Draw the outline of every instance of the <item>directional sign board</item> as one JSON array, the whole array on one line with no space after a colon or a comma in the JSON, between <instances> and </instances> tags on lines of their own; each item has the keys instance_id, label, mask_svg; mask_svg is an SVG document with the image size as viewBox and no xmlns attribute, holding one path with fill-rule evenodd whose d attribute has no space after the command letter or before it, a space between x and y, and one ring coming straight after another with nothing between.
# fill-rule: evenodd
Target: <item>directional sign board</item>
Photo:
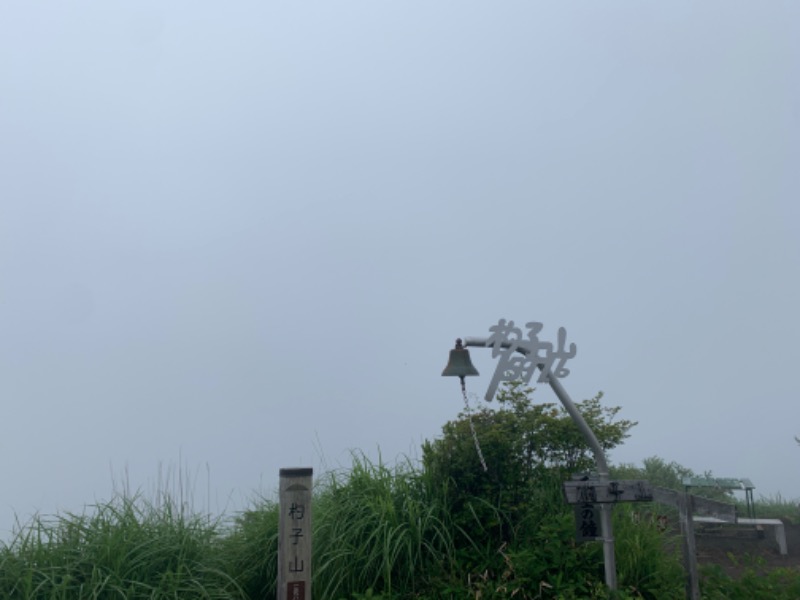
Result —
<instances>
[{"instance_id":1,"label":"directional sign board","mask_svg":"<svg viewBox=\"0 0 800 600\"><path fill-rule=\"evenodd\" d=\"M653 489L646 480L620 480L605 482L590 479L583 481L569 481L562 484L567 503L572 504L585 504L653 501Z\"/></svg>"},{"instance_id":2,"label":"directional sign board","mask_svg":"<svg viewBox=\"0 0 800 600\"><path fill-rule=\"evenodd\" d=\"M582 503L573 507L575 516L576 530L576 543L582 543L602 539L602 532L600 512L601 508L596 505L588 503Z\"/></svg>"}]
</instances>

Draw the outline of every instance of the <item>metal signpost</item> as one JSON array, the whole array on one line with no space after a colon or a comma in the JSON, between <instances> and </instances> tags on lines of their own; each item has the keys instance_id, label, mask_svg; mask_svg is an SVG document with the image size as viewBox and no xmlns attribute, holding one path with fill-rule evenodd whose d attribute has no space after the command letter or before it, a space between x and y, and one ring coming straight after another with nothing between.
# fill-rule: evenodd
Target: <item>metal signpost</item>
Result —
<instances>
[{"instance_id":1,"label":"metal signpost","mask_svg":"<svg viewBox=\"0 0 800 600\"><path fill-rule=\"evenodd\" d=\"M558 380L568 375L569 371L565 366L567 360L576 356L576 347L574 343L566 345L566 329L559 328L555 344L538 339L543 325L537 322L526 322L527 335L523 336L522 330L511 321L500 319L497 324L489 328L490 336L486 338L465 338L463 346L491 348L493 357L499 357L498 364L486 394L486 399L491 401L501 381L521 380L528 384L535 372L539 370L538 382L549 384L576 425L593 452L597 469L597 481L600 488L609 484L609 470L604 452L595 435ZM611 513L612 504L600 503L599 508L599 535L593 539L603 539L605 582L609 589L616 590L617 584ZM442 375L460 376L464 390L464 377L478 374L477 370L473 367L459 338L456 344L456 350L451 351L450 362Z\"/></svg>"},{"instance_id":2,"label":"metal signpost","mask_svg":"<svg viewBox=\"0 0 800 600\"><path fill-rule=\"evenodd\" d=\"M312 516L311 509L312 487L312 476L313 472L311 468L295 468L291 469L280 469L279 486L279 536L278 561L277 600L311 600L311 534Z\"/></svg>"}]
</instances>

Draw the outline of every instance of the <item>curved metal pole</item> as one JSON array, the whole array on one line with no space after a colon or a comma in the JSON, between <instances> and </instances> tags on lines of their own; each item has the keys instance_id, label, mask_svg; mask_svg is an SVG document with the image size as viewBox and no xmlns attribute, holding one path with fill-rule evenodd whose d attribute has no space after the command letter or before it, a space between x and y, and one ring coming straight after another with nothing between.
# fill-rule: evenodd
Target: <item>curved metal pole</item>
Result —
<instances>
[{"instance_id":1,"label":"curved metal pole","mask_svg":"<svg viewBox=\"0 0 800 600\"><path fill-rule=\"evenodd\" d=\"M593 451L598 472L598 479L602 485L609 483L609 471L605 454L595 435L556 377L548 376L548 382L583 435ZM609 589L616 590L617 586L614 541L612 526L612 504L601 503L600 508L600 518L603 535L603 545L605 580Z\"/></svg>"},{"instance_id":2,"label":"curved metal pole","mask_svg":"<svg viewBox=\"0 0 800 600\"><path fill-rule=\"evenodd\" d=\"M587 442L594 455L600 483L606 485L609 481L609 472L607 460L604 452L595 435L557 378L553 376L547 376L548 382L553 390ZM605 581L608 589L617 590L617 584L614 545L611 514L613 505L602 503L600 507L601 526L603 534L603 544ZM464 341L464 347L488 347L488 338L466 337ZM517 351L524 355L528 354L527 348L517 347ZM503 342L501 346L507 348L511 347L511 343ZM537 364L538 368L543 371L543 364Z\"/></svg>"}]
</instances>

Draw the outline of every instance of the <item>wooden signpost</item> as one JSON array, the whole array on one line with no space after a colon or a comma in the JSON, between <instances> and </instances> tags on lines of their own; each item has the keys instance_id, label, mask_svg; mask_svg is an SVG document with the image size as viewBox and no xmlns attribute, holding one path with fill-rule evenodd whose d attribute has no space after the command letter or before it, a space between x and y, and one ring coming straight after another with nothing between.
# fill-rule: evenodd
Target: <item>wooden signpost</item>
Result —
<instances>
[{"instance_id":1,"label":"wooden signpost","mask_svg":"<svg viewBox=\"0 0 800 600\"><path fill-rule=\"evenodd\" d=\"M587 479L585 480L574 480L563 483L563 487L566 499L569 504L634 502L653 501L653 490L647 481L641 480L619 480L604 482L597 480Z\"/></svg>"},{"instance_id":2,"label":"wooden signpost","mask_svg":"<svg viewBox=\"0 0 800 600\"><path fill-rule=\"evenodd\" d=\"M291 469L280 469L279 488L279 536L278 561L277 600L311 600L311 567L312 547L311 532L312 519L311 506L313 472L311 468L295 468Z\"/></svg>"},{"instance_id":3,"label":"wooden signpost","mask_svg":"<svg viewBox=\"0 0 800 600\"><path fill-rule=\"evenodd\" d=\"M580 543L603 539L604 534L601 525L599 504L611 504L621 502L641 502L653 500L653 492L647 481L641 480L621 480L602 482L598 480L587 479L569 481L562 484L567 503L575 505L576 533L576 541Z\"/></svg>"},{"instance_id":4,"label":"wooden signpost","mask_svg":"<svg viewBox=\"0 0 800 600\"><path fill-rule=\"evenodd\" d=\"M612 504L620 502L656 502L674 507L678 510L683 543L684 564L686 571L686 598L692 600L699 600L700 595L696 556L695 537L693 525L693 512L699 511L726 522L737 522L735 506L694 496L687 493L652 486L645 480L621 480L605 482L589 478L564 482L563 488L567 503L575 505L576 525L576 540L582 542L603 539L604 534L597 525L597 510L599 504Z\"/></svg>"},{"instance_id":5,"label":"wooden signpost","mask_svg":"<svg viewBox=\"0 0 800 600\"><path fill-rule=\"evenodd\" d=\"M576 526L576 531L575 538L577 543L581 543L602 540L602 532L600 510L600 506L590 503L583 503L574 505L574 510Z\"/></svg>"},{"instance_id":6,"label":"wooden signpost","mask_svg":"<svg viewBox=\"0 0 800 600\"><path fill-rule=\"evenodd\" d=\"M723 521L735 523L737 519L735 506L717 501L697 497L684 492L655 487L655 501L676 508L679 514L680 529L682 534L682 546L686 578L685 587L687 600L700 600L699 577L697 566L695 536L693 518L694 510L700 510Z\"/></svg>"}]
</instances>

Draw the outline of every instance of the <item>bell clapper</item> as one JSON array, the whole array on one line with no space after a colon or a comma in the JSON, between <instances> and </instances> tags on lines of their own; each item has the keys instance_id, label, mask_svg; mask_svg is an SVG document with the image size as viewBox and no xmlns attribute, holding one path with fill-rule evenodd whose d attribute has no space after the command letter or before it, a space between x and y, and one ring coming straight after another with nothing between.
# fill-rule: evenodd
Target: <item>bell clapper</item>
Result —
<instances>
[{"instance_id":1,"label":"bell clapper","mask_svg":"<svg viewBox=\"0 0 800 600\"><path fill-rule=\"evenodd\" d=\"M465 380L464 376L461 376L461 386L465 407L465 411L467 415L475 447L484 472L489 471L483 455L479 442L476 430L473 421L465 386Z\"/></svg>"}]
</instances>

